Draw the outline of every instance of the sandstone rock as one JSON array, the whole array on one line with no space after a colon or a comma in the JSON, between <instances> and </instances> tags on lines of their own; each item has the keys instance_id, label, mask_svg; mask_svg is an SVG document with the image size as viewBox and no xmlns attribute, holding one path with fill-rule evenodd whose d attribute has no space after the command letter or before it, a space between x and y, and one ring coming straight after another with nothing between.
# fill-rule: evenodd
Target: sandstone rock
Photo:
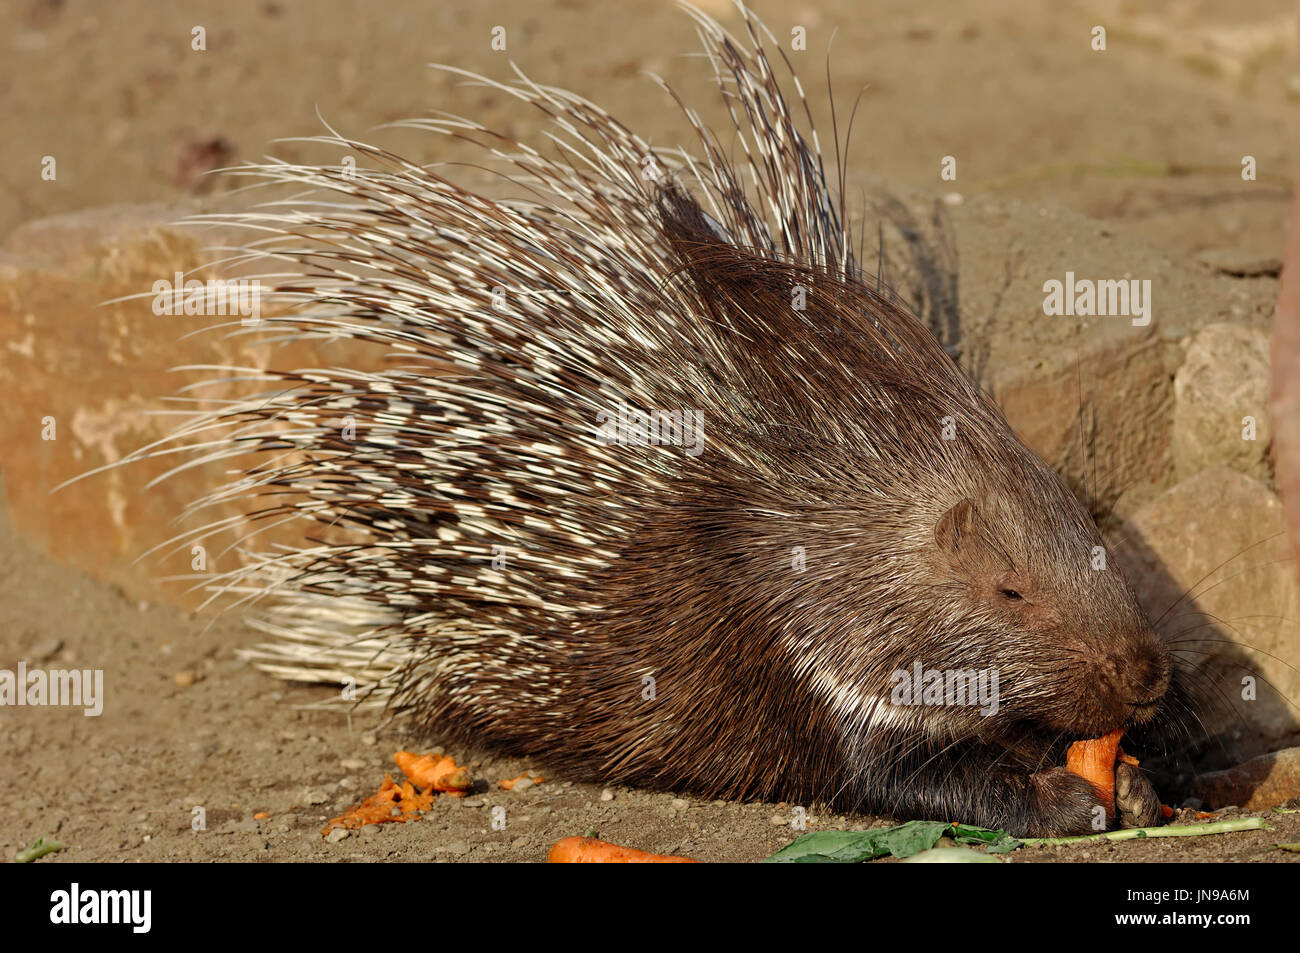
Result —
<instances>
[{"instance_id":1,"label":"sandstone rock","mask_svg":"<svg viewBox=\"0 0 1300 953\"><path fill-rule=\"evenodd\" d=\"M1290 799L1300 797L1300 748L1292 747L1257 757L1233 768L1200 775L1193 784L1192 793L1212 809L1234 805L1249 811L1261 811L1277 806Z\"/></svg>"},{"instance_id":2,"label":"sandstone rock","mask_svg":"<svg viewBox=\"0 0 1300 953\"><path fill-rule=\"evenodd\" d=\"M1068 478L1080 497L1089 499L1095 513L1110 509L1126 487L1142 483L1157 483L1164 479L1170 464L1169 422L1173 403L1164 345L1152 332L1136 331L1092 338L1074 367L1039 361L992 367L992 387L1002 409L1022 440Z\"/></svg>"},{"instance_id":3,"label":"sandstone rock","mask_svg":"<svg viewBox=\"0 0 1300 953\"><path fill-rule=\"evenodd\" d=\"M1236 277L1270 277L1279 275L1282 269L1280 256L1254 253L1249 251L1231 247L1205 250L1198 255L1198 260L1219 272Z\"/></svg>"},{"instance_id":4,"label":"sandstone rock","mask_svg":"<svg viewBox=\"0 0 1300 953\"><path fill-rule=\"evenodd\" d=\"M214 372L170 373L177 365L265 366L272 348L255 335L187 334L239 318L156 316L149 293L155 281L195 269L222 255L205 247L234 244L231 233L179 227L174 224L189 208L136 206L54 217L19 227L0 250L0 388L7 397L0 418L0 468L14 527L59 560L116 583L132 597L192 605L206 595L162 578L193 575L189 545L157 558L137 559L181 530L174 522L188 504L227 480L225 463L198 466L146 490L147 483L182 461L174 454L106 470L50 494L57 485L109 464L170 432L177 419L159 414L183 385L217 376ZM356 362L375 367L366 354L341 354L342 347L296 344L276 350L275 361L292 368ZM241 522L207 542L209 571L235 568L236 553L222 551L249 527ZM193 392L203 406L235 392L228 386ZM212 521L235 512L216 508L205 514ZM292 533L271 533L264 542L294 538ZM229 277L230 272L213 271L202 277ZM144 293L143 299L113 300Z\"/></svg>"},{"instance_id":5,"label":"sandstone rock","mask_svg":"<svg viewBox=\"0 0 1300 953\"><path fill-rule=\"evenodd\" d=\"M1106 514L1123 493L1141 485L1172 485L1173 374L1184 361L1182 341L1205 325L1228 322L1264 329L1276 292L1276 282L1268 277L1245 281L1216 272L1166 247L1155 246L1120 221L1100 222L1054 206L1040 207L981 194L949 210L958 244L952 260L960 262L960 311L963 365L997 396L1009 421L1024 441L1064 475L1082 498L1084 481L1094 512ZM1045 316L1043 283L1063 279L1068 270L1081 279L1151 280L1150 324L1141 328L1122 316ZM1015 236L1004 242L988 241L990 235Z\"/></svg>"},{"instance_id":6,"label":"sandstone rock","mask_svg":"<svg viewBox=\"0 0 1300 953\"><path fill-rule=\"evenodd\" d=\"M1300 193L1296 193L1292 200L1290 233L1286 249L1288 267L1284 270L1275 313L1271 344L1272 387L1270 405L1270 414L1275 426L1274 444L1272 455L1275 465L1275 481L1284 502L1294 552L1300 558Z\"/></svg>"},{"instance_id":7,"label":"sandstone rock","mask_svg":"<svg viewBox=\"0 0 1300 953\"><path fill-rule=\"evenodd\" d=\"M1214 465L1226 465L1265 481L1271 476L1268 455L1271 431L1267 409L1269 382L1268 336L1262 331L1238 325L1219 323L1205 327L1191 339L1184 362L1174 378L1175 400L1172 445L1175 472L1181 479Z\"/></svg>"},{"instance_id":8,"label":"sandstone rock","mask_svg":"<svg viewBox=\"0 0 1300 953\"><path fill-rule=\"evenodd\" d=\"M1281 503L1267 486L1228 467L1215 467L1184 481L1137 510L1123 528L1125 540L1115 548L1116 556L1161 634L1187 671L1199 718L1213 742L1209 747L1230 763L1262 753L1292 738L1300 727L1291 700L1300 698L1300 675L1295 668L1300 597L1285 536ZM1194 730L1196 722L1189 717L1187 727Z\"/></svg>"}]
</instances>

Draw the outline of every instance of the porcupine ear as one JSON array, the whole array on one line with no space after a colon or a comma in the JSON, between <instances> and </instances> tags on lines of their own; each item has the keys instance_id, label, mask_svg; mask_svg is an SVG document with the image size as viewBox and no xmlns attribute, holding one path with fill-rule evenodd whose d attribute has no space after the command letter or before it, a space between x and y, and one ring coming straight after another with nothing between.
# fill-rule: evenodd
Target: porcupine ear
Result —
<instances>
[{"instance_id":1,"label":"porcupine ear","mask_svg":"<svg viewBox=\"0 0 1300 953\"><path fill-rule=\"evenodd\" d=\"M952 556L956 556L969 550L975 543L978 516L973 499L963 498L945 512L936 524L935 531L935 540L940 550Z\"/></svg>"}]
</instances>

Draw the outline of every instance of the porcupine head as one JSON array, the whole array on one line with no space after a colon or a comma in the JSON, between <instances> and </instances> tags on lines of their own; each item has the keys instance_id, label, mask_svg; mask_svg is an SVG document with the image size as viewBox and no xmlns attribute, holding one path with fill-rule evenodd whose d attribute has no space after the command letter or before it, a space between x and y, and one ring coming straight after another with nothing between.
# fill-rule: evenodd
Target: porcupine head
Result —
<instances>
[{"instance_id":1,"label":"porcupine head","mask_svg":"<svg viewBox=\"0 0 1300 953\"><path fill-rule=\"evenodd\" d=\"M276 638L248 654L279 676L359 684L364 698L407 714L442 738L532 757L578 777L732 797L758 797L1041 833L1088 831L1096 814L1097 792L1061 767L1064 744L1151 718L1169 683L1170 663L1086 511L919 322L862 274L796 79L777 80L764 27L745 11L743 40L691 9L743 148L726 149L691 109L697 153L659 152L589 101L527 81L491 85L547 113L563 149L558 159L455 117L412 121L430 132L477 140L528 198L492 198L368 144L334 135L323 140L356 156L357 169L289 164L248 166L243 173L323 193L325 200L226 217L258 231L250 253L303 272L274 286L283 309L264 318L258 333L337 341L390 354L384 370L264 369L265 391L198 416L176 436L208 454L223 427L230 454L261 453L264 459L204 505L256 498L259 518L304 523L301 548L254 550L218 583L236 591L271 577L259 625ZM346 528L351 538L334 542L312 527ZM782 85L795 84L800 121Z\"/></svg>"}]
</instances>

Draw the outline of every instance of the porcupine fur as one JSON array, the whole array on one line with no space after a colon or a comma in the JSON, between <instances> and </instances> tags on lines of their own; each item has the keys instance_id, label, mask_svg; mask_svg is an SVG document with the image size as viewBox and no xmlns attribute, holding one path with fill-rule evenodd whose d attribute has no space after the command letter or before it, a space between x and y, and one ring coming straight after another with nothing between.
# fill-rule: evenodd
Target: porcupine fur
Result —
<instances>
[{"instance_id":1,"label":"porcupine fur","mask_svg":"<svg viewBox=\"0 0 1300 953\"><path fill-rule=\"evenodd\" d=\"M742 40L689 6L734 127L739 161L680 99L698 139L696 152L655 149L590 101L527 79L490 84L549 117L554 156L449 114L406 125L475 141L531 198L491 199L377 147L336 135L322 138L358 156L357 170L271 161L235 171L309 191L247 212L197 217L254 230L238 261L265 261L281 312L264 318L255 333L290 339L344 339L394 355L385 369L228 369L266 384L256 395L200 412L147 455L188 448L203 461L264 457L193 506L196 512L237 502L266 525L303 520L303 547L257 551L255 534L244 541L244 564L214 581L214 590L260 601L270 642L249 653L269 672L292 679L357 682L362 698L408 715L443 738L535 758L574 777L738 798L765 798L984 824L1020 833L1086 831L1096 796L1082 781L1055 768L1064 742L1142 719L1167 684L1169 665L1121 574L1089 565L1100 538L1090 518L1052 471L1020 443L994 403L963 374L924 327L866 278L853 254L839 182L833 191L798 78L779 79L766 51L780 47L744 8ZM1000 711L889 705L890 676L918 661L933 669L998 669ZM698 412L706 440L698 456L680 446L607 444L600 422L621 408ZM224 519L182 537L200 543L229 525Z\"/></svg>"}]
</instances>

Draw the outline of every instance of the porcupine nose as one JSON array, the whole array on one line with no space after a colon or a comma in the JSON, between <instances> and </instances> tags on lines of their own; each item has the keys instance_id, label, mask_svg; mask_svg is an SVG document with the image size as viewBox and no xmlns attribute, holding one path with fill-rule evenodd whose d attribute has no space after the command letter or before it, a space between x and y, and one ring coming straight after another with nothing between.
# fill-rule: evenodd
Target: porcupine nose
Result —
<instances>
[{"instance_id":1,"label":"porcupine nose","mask_svg":"<svg viewBox=\"0 0 1300 953\"><path fill-rule=\"evenodd\" d=\"M1110 655L1106 660L1103 677L1115 691L1118 700L1127 710L1127 720L1137 723L1148 720L1153 717L1170 683L1171 663L1168 654L1153 634L1145 634L1136 639L1127 651Z\"/></svg>"}]
</instances>

